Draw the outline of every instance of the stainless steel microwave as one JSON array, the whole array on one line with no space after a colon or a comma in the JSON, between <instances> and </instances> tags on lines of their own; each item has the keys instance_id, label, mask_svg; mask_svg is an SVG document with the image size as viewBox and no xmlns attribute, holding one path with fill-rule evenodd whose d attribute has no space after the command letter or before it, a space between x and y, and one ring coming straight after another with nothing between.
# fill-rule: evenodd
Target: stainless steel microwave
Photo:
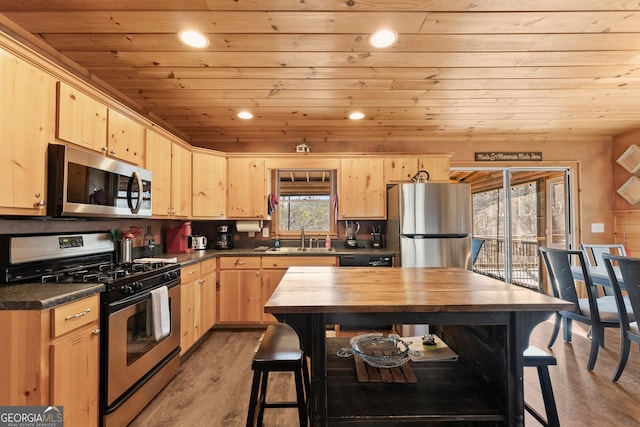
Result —
<instances>
[{"instance_id":1,"label":"stainless steel microwave","mask_svg":"<svg viewBox=\"0 0 640 427\"><path fill-rule=\"evenodd\" d=\"M150 217L152 212L151 193L152 172L118 160L68 146L56 144L48 144L48 197L49 201L47 213L53 217L73 216L94 217L139 218Z\"/></svg>"}]
</instances>

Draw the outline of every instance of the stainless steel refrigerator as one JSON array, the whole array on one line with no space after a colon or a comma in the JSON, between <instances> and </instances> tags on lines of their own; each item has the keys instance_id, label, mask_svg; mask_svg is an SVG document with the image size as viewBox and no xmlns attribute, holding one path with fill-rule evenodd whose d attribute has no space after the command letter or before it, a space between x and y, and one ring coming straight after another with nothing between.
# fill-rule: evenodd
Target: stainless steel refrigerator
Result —
<instances>
[{"instance_id":1,"label":"stainless steel refrigerator","mask_svg":"<svg viewBox=\"0 0 640 427\"><path fill-rule=\"evenodd\" d=\"M390 188L387 195L388 210L387 215L387 247L398 254L397 264L404 267L459 267L471 269L472 221L471 189L469 184L441 182L429 182L427 183L414 183L398 184Z\"/></svg>"}]
</instances>

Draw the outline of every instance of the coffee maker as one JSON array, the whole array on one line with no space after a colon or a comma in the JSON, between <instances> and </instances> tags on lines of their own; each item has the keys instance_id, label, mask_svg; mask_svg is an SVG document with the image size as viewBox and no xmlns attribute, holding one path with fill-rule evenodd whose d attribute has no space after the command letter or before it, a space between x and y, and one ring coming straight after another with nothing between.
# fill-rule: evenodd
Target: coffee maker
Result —
<instances>
[{"instance_id":1,"label":"coffee maker","mask_svg":"<svg viewBox=\"0 0 640 427\"><path fill-rule=\"evenodd\" d=\"M190 253L194 252L194 248L190 247L189 242L192 232L192 223L188 221L177 227L169 228L166 231L167 253Z\"/></svg>"},{"instance_id":2,"label":"coffee maker","mask_svg":"<svg viewBox=\"0 0 640 427\"><path fill-rule=\"evenodd\" d=\"M360 228L360 224L356 221L345 221L346 237L346 248L357 248L358 246L356 235Z\"/></svg>"},{"instance_id":3,"label":"coffee maker","mask_svg":"<svg viewBox=\"0 0 640 427\"><path fill-rule=\"evenodd\" d=\"M216 249L233 249L233 242L231 230L231 225L217 225L217 232Z\"/></svg>"}]
</instances>

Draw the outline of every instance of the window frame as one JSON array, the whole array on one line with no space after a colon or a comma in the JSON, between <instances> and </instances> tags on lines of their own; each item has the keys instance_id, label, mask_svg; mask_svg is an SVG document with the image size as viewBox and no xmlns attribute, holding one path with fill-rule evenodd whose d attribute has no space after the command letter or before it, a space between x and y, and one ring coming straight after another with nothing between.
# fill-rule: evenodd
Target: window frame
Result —
<instances>
[{"instance_id":1,"label":"window frame","mask_svg":"<svg viewBox=\"0 0 640 427\"><path fill-rule=\"evenodd\" d=\"M305 171L314 172L329 171L330 180L329 214L330 216L329 225L330 229L327 231L305 230L305 237L323 238L329 235L330 238L336 238L338 233L337 226L336 213L333 205L337 192L337 170L330 168L281 168L277 169L273 169L272 180L272 189L274 187L276 196L280 199L280 181L279 179L280 173L297 172L303 172ZM279 221L280 209L277 207L272 215L271 224L271 231L272 235L282 238L298 238L300 235L300 230L279 230Z\"/></svg>"}]
</instances>

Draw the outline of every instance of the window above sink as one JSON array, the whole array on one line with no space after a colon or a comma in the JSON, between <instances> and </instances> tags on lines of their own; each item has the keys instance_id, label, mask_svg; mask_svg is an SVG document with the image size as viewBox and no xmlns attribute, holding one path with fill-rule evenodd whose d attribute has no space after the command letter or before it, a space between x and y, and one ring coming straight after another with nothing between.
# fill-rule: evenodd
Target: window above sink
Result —
<instances>
[{"instance_id":1,"label":"window above sink","mask_svg":"<svg viewBox=\"0 0 640 427\"><path fill-rule=\"evenodd\" d=\"M274 171L275 186L279 204L272 218L273 233L281 238L293 238L301 235L301 228L304 228L305 235L309 237L323 237L327 235L336 236L336 226L334 204L336 193L336 169L279 169ZM316 250L325 248L310 248ZM279 248L286 250L290 248Z\"/></svg>"}]
</instances>

